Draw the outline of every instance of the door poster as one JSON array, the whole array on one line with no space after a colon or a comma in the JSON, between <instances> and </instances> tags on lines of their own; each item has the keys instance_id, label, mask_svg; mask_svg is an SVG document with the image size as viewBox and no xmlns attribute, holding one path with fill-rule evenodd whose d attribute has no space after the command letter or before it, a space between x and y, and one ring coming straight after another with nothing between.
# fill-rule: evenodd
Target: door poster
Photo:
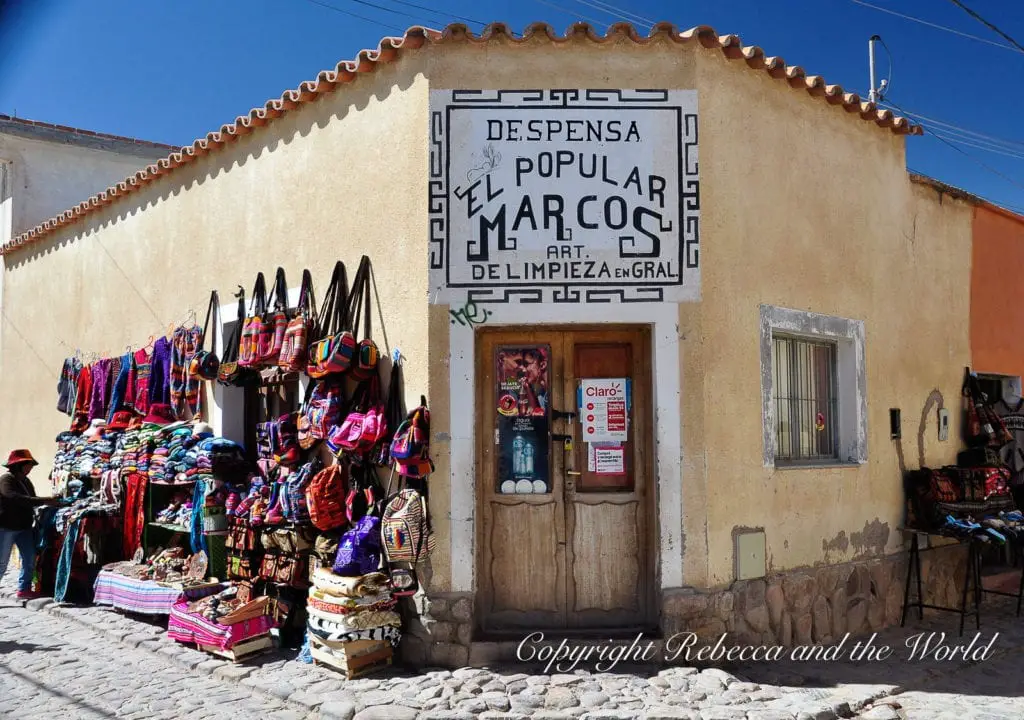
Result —
<instances>
[{"instance_id":1,"label":"door poster","mask_svg":"<svg viewBox=\"0 0 1024 720\"><path fill-rule=\"evenodd\" d=\"M628 428L627 415L629 400L629 380L625 378L610 378L606 379L585 379L580 382L580 394L582 407L581 420L583 427L583 441L590 443L619 443L628 441Z\"/></svg>"},{"instance_id":2,"label":"door poster","mask_svg":"<svg viewBox=\"0 0 1024 720\"><path fill-rule=\"evenodd\" d=\"M550 404L549 387L550 363L550 346L541 345L528 347L501 347L496 352L496 412L496 463L498 491L504 494L538 494L551 492L549 457L550 440L549 431Z\"/></svg>"}]
</instances>

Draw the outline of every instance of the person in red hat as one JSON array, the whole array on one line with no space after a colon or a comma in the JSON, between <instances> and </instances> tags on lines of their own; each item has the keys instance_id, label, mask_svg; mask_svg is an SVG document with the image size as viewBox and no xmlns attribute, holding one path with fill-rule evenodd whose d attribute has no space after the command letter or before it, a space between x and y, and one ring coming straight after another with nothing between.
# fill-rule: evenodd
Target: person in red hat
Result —
<instances>
[{"instance_id":1,"label":"person in red hat","mask_svg":"<svg viewBox=\"0 0 1024 720\"><path fill-rule=\"evenodd\" d=\"M17 598L30 599L38 596L31 590L35 561L35 546L33 530L34 508L41 505L53 505L59 503L59 498L44 498L36 496L28 476L32 468L38 464L28 450L21 449L11 452L5 465L9 471L0 476L0 579L6 572L13 547L17 546L21 560L21 569L18 585Z\"/></svg>"}]
</instances>

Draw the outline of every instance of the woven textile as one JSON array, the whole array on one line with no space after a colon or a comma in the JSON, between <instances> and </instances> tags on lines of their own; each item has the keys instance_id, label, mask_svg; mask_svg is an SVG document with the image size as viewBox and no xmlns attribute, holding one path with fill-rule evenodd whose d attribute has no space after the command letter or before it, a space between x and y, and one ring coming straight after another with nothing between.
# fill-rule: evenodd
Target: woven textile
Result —
<instances>
[{"instance_id":1,"label":"woven textile","mask_svg":"<svg viewBox=\"0 0 1024 720\"><path fill-rule=\"evenodd\" d=\"M193 416L199 413L199 391L201 378L190 376L187 370L192 357L198 352L201 340L201 331L199 327L187 328L178 327L173 333L170 369L170 402L178 418L186 418L186 408Z\"/></svg>"},{"instance_id":2,"label":"woven textile","mask_svg":"<svg viewBox=\"0 0 1024 720\"><path fill-rule=\"evenodd\" d=\"M194 590L183 591L177 588L164 586L148 580L139 580L116 574L103 570L98 574L94 587L94 605L109 605L125 611L142 614L169 615L174 605L185 598L196 599L217 591L217 586Z\"/></svg>"},{"instance_id":3,"label":"woven textile","mask_svg":"<svg viewBox=\"0 0 1024 720\"><path fill-rule=\"evenodd\" d=\"M171 608L168 625L168 636L176 641L214 646L222 650L230 649L239 643L257 636L265 634L278 625L272 617L267 615L229 625L223 625L211 621L200 615L188 612L188 602L178 602Z\"/></svg>"}]
</instances>

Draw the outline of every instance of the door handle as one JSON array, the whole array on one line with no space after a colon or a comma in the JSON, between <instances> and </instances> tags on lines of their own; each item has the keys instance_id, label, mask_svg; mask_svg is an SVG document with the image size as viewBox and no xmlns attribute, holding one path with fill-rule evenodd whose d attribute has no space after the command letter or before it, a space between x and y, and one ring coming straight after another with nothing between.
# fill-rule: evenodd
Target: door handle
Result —
<instances>
[{"instance_id":1,"label":"door handle","mask_svg":"<svg viewBox=\"0 0 1024 720\"><path fill-rule=\"evenodd\" d=\"M582 473L577 471L567 470L566 469L565 474L571 476L582 476Z\"/></svg>"},{"instance_id":2,"label":"door handle","mask_svg":"<svg viewBox=\"0 0 1024 720\"><path fill-rule=\"evenodd\" d=\"M569 411L560 411L553 408L551 412L553 419L571 419L576 417L576 413Z\"/></svg>"}]
</instances>

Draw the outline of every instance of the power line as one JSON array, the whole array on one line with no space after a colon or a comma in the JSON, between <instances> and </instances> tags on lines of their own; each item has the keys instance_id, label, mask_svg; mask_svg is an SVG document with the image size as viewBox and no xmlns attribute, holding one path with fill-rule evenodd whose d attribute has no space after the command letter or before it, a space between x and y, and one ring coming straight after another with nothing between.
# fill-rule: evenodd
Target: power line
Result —
<instances>
[{"instance_id":1,"label":"power line","mask_svg":"<svg viewBox=\"0 0 1024 720\"><path fill-rule=\"evenodd\" d=\"M941 25L866 2L863 0L850 0L852 3L895 16L907 20L927 26L990 45L1024 55L1024 50L1020 50L1012 46L1001 43L985 38L967 33L945 26Z\"/></svg>"},{"instance_id":2,"label":"power line","mask_svg":"<svg viewBox=\"0 0 1024 720\"><path fill-rule=\"evenodd\" d=\"M432 13L446 19L451 18L483 26L486 26L488 23L470 18L446 11L431 8L419 5L403 0L389 0L394 3Z\"/></svg>"},{"instance_id":3,"label":"power line","mask_svg":"<svg viewBox=\"0 0 1024 720\"><path fill-rule=\"evenodd\" d=\"M605 24L605 21L600 20L583 15L565 7L548 1L549 0L535 0L539 3L554 8L573 17L580 18L596 24L600 26Z\"/></svg>"},{"instance_id":4,"label":"power line","mask_svg":"<svg viewBox=\"0 0 1024 720\"><path fill-rule=\"evenodd\" d=\"M403 34L405 30L389 24L370 18L315 0L305 0L314 5L340 13L351 17L380 26L398 33Z\"/></svg>"},{"instance_id":5,"label":"power line","mask_svg":"<svg viewBox=\"0 0 1024 720\"><path fill-rule=\"evenodd\" d=\"M1024 191L1024 184L1019 183L1014 179L988 165L956 145L952 142L938 135L929 127L921 125L925 132L969 159L983 168ZM904 114L909 114L898 105L892 101L888 101L888 104L894 107Z\"/></svg>"},{"instance_id":6,"label":"power line","mask_svg":"<svg viewBox=\"0 0 1024 720\"><path fill-rule=\"evenodd\" d=\"M976 12L972 10L958 0L949 0L955 5L964 11L979 22L986 26L1001 36L1022 52L1024 52L1024 47L1012 37L995 25L985 19Z\"/></svg>"},{"instance_id":7,"label":"power line","mask_svg":"<svg viewBox=\"0 0 1024 720\"><path fill-rule=\"evenodd\" d=\"M642 23L649 27L653 27L656 23L649 19L634 13L597 0L576 0L578 3L592 7L600 11L631 23Z\"/></svg>"},{"instance_id":8,"label":"power line","mask_svg":"<svg viewBox=\"0 0 1024 720\"><path fill-rule=\"evenodd\" d=\"M913 111L901 110L899 111L919 121L925 121L935 125L989 142L992 144L1005 146L1009 149L1019 149L1024 150L1024 141L1020 141L1005 139L971 130L942 120L936 119Z\"/></svg>"}]
</instances>

